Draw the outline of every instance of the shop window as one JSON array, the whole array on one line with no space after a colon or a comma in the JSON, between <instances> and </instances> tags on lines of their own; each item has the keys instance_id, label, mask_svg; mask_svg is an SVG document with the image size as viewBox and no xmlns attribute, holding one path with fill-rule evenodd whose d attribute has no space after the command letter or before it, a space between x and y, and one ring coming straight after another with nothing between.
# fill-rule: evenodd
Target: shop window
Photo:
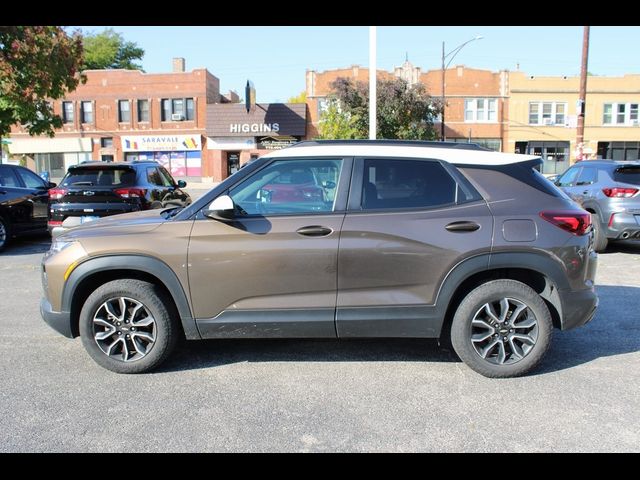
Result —
<instances>
[{"instance_id":1,"label":"shop window","mask_svg":"<svg viewBox=\"0 0 640 480\"><path fill-rule=\"evenodd\" d=\"M118 100L118 115L120 123L125 123L130 122L131 118L130 113L130 102L127 100Z\"/></svg>"}]
</instances>

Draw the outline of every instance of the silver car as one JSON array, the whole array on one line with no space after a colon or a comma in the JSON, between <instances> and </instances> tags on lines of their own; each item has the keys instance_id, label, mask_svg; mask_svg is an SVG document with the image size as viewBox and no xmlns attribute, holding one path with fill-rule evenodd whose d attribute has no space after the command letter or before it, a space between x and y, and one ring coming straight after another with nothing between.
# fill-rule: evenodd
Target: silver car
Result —
<instances>
[{"instance_id":1,"label":"silver car","mask_svg":"<svg viewBox=\"0 0 640 480\"><path fill-rule=\"evenodd\" d=\"M640 238L640 161L593 160L580 162L568 169L555 183L560 187L575 201L592 214L592 222L594 229L596 251L600 252L606 249L609 240L617 240L636 239Z\"/></svg>"}]
</instances>

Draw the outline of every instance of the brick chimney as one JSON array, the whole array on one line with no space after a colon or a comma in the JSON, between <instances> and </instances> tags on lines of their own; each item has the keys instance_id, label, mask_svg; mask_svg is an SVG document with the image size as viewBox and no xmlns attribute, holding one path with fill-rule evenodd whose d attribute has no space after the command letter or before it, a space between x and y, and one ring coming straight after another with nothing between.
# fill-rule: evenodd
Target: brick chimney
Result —
<instances>
[{"instance_id":1,"label":"brick chimney","mask_svg":"<svg viewBox=\"0 0 640 480\"><path fill-rule=\"evenodd\" d=\"M176 73L185 72L185 59L181 57L175 57L177 58L173 58L172 62L173 68L173 73Z\"/></svg>"}]
</instances>

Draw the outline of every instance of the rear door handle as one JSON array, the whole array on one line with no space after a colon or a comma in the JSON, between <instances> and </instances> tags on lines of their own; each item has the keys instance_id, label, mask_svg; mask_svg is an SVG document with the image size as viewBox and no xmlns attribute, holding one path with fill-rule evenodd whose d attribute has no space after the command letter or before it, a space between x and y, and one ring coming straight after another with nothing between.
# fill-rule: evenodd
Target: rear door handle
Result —
<instances>
[{"instance_id":1,"label":"rear door handle","mask_svg":"<svg viewBox=\"0 0 640 480\"><path fill-rule=\"evenodd\" d=\"M451 232L470 232L478 230L480 227L480 225L474 222L470 221L459 221L457 222L453 222L445 226L445 229Z\"/></svg>"},{"instance_id":2,"label":"rear door handle","mask_svg":"<svg viewBox=\"0 0 640 480\"><path fill-rule=\"evenodd\" d=\"M299 228L296 232L297 233L304 236L317 237L327 236L333 232L333 230L327 227L321 226L308 226Z\"/></svg>"}]
</instances>

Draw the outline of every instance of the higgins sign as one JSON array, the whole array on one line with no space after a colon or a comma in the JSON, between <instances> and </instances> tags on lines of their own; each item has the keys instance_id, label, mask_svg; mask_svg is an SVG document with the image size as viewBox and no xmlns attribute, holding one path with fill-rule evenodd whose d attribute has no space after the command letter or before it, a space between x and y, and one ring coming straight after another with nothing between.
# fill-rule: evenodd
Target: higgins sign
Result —
<instances>
[{"instance_id":1,"label":"higgins sign","mask_svg":"<svg viewBox=\"0 0 640 480\"><path fill-rule=\"evenodd\" d=\"M279 123L237 123L233 123L229 125L229 133L275 133L279 132L280 128Z\"/></svg>"},{"instance_id":2,"label":"higgins sign","mask_svg":"<svg viewBox=\"0 0 640 480\"><path fill-rule=\"evenodd\" d=\"M121 136L123 152L172 151L193 151L202 149L201 137L198 133L194 135L177 135L155 136Z\"/></svg>"}]
</instances>

